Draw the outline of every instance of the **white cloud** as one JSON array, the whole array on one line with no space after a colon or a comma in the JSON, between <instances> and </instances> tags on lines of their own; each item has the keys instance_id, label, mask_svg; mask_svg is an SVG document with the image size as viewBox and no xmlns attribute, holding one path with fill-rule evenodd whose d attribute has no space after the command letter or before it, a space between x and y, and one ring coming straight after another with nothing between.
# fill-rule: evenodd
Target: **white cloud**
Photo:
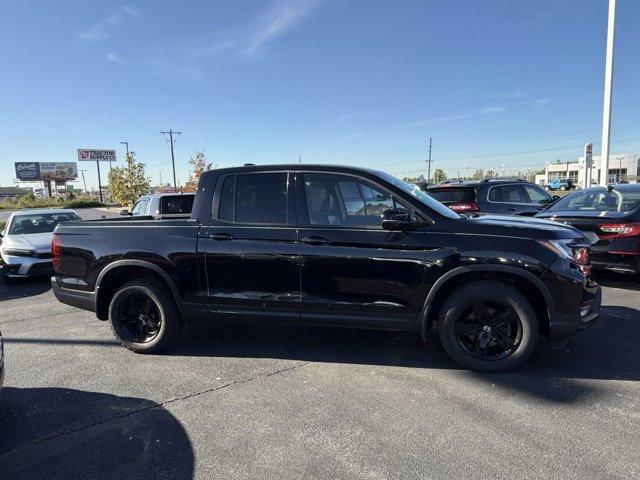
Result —
<instances>
[{"instance_id":1,"label":"white cloud","mask_svg":"<svg viewBox=\"0 0 640 480\"><path fill-rule=\"evenodd\" d=\"M121 58L120 57L117 53L113 52L109 52L111 53L107 53L104 59L108 62L115 63L121 62Z\"/></svg>"},{"instance_id":2,"label":"white cloud","mask_svg":"<svg viewBox=\"0 0 640 480\"><path fill-rule=\"evenodd\" d=\"M544 98L535 99L532 103L532 104L535 109L539 109L551 103L551 98L549 97L542 97Z\"/></svg>"},{"instance_id":3,"label":"white cloud","mask_svg":"<svg viewBox=\"0 0 640 480\"><path fill-rule=\"evenodd\" d=\"M347 135L347 138L351 139L355 139L364 137L369 135L369 133L367 132L355 132Z\"/></svg>"},{"instance_id":4,"label":"white cloud","mask_svg":"<svg viewBox=\"0 0 640 480\"><path fill-rule=\"evenodd\" d=\"M224 53L231 52L245 59L252 60L261 58L265 53L267 45L296 27L314 11L319 4L321 0L274 0L269 7L247 24L225 32L216 32L200 43L192 47L188 57L193 59L201 57L214 56Z\"/></svg>"},{"instance_id":5,"label":"white cloud","mask_svg":"<svg viewBox=\"0 0 640 480\"><path fill-rule=\"evenodd\" d=\"M125 5L113 11L101 21L78 33L77 36L80 40L92 42L105 39L109 37L111 30L122 23L128 18L138 17L139 13L136 7Z\"/></svg>"},{"instance_id":6,"label":"white cloud","mask_svg":"<svg viewBox=\"0 0 640 480\"><path fill-rule=\"evenodd\" d=\"M468 119L484 115L495 114L505 112L508 108L499 106L489 106L481 108L468 112L448 115L409 123L400 123L395 125L396 127L403 128L413 128L422 126Z\"/></svg>"}]
</instances>

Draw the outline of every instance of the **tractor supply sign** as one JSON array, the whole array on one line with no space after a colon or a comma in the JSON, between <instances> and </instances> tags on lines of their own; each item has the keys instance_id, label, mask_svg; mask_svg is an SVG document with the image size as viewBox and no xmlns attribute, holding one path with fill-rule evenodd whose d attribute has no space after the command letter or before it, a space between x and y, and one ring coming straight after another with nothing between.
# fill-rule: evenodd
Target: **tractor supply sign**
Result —
<instances>
[{"instance_id":1,"label":"tractor supply sign","mask_svg":"<svg viewBox=\"0 0 640 480\"><path fill-rule=\"evenodd\" d=\"M116 162L116 151L108 149L77 149L78 161L105 161Z\"/></svg>"},{"instance_id":2,"label":"tractor supply sign","mask_svg":"<svg viewBox=\"0 0 640 480\"><path fill-rule=\"evenodd\" d=\"M62 182L76 179L78 172L76 162L15 162L16 177L21 181L58 181Z\"/></svg>"}]
</instances>

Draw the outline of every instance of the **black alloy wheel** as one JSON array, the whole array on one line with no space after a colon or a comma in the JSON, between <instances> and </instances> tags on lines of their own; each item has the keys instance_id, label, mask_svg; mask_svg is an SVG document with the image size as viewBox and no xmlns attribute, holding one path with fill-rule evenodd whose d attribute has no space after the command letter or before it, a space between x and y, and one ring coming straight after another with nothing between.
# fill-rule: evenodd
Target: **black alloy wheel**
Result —
<instances>
[{"instance_id":1,"label":"black alloy wheel","mask_svg":"<svg viewBox=\"0 0 640 480\"><path fill-rule=\"evenodd\" d=\"M518 347L522 338L522 325L518 316L510 306L495 302L477 302L465 309L458 318L454 326L456 341L465 352L474 357L486 361L501 360L512 354Z\"/></svg>"},{"instance_id":2,"label":"black alloy wheel","mask_svg":"<svg viewBox=\"0 0 640 480\"><path fill-rule=\"evenodd\" d=\"M136 292L129 295L126 300L119 305L116 315L116 320L121 328L120 330L127 340L137 343L148 343L154 340L160 332L162 319L158 308L154 301L147 295L141 292Z\"/></svg>"}]
</instances>

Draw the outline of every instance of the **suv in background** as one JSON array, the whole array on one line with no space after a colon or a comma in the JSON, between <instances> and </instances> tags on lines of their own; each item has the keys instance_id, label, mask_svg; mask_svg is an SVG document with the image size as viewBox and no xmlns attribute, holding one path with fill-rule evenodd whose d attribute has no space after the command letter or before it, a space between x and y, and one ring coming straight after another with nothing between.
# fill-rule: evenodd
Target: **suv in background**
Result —
<instances>
[{"instance_id":1,"label":"suv in background","mask_svg":"<svg viewBox=\"0 0 640 480\"><path fill-rule=\"evenodd\" d=\"M544 186L545 190L554 191L558 190L562 191L575 189L575 185L572 179L566 178L556 178Z\"/></svg>"},{"instance_id":2,"label":"suv in background","mask_svg":"<svg viewBox=\"0 0 640 480\"><path fill-rule=\"evenodd\" d=\"M190 216L195 194L191 193L184 194L180 193L172 193L170 194L153 194L140 197L131 210L125 209L119 213L124 216L151 216L157 218L187 218Z\"/></svg>"},{"instance_id":3,"label":"suv in background","mask_svg":"<svg viewBox=\"0 0 640 480\"><path fill-rule=\"evenodd\" d=\"M427 188L426 193L458 213L470 213L477 212L498 214L532 216L540 212L547 206L556 201L559 197L553 196L534 184L520 180L490 180L463 181L455 183L441 184Z\"/></svg>"}]
</instances>

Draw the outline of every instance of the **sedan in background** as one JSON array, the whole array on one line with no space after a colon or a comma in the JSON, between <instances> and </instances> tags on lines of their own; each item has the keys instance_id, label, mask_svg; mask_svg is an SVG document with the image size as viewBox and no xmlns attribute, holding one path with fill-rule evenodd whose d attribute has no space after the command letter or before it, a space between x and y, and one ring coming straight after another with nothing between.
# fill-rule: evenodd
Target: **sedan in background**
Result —
<instances>
[{"instance_id":1,"label":"sedan in background","mask_svg":"<svg viewBox=\"0 0 640 480\"><path fill-rule=\"evenodd\" d=\"M82 219L73 210L61 209L48 209L46 210L31 210L19 211L12 213L7 222L4 230L0 235L1 240L0 251L0 256L3 262L2 274L6 284L18 278L51 275L53 271L51 255L51 243L53 230L59 223L69 221Z\"/></svg>"},{"instance_id":2,"label":"sedan in background","mask_svg":"<svg viewBox=\"0 0 640 480\"><path fill-rule=\"evenodd\" d=\"M640 273L640 184L620 184L607 187L596 187L577 191L563 198L536 216L555 221L578 228L591 240L591 263L594 269L607 269L624 272Z\"/></svg>"}]
</instances>

